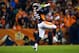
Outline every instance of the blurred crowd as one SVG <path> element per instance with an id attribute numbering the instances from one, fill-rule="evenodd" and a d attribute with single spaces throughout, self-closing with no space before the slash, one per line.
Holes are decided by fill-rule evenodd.
<path id="1" fill-rule="evenodd" d="M 50 7 L 41 9 L 40 12 L 39 11 L 41 17 L 44 18 L 42 17 L 47 16 L 53 20 L 53 23 L 55 19 L 55 23 L 58 27 L 56 31 L 58 31 L 58 28 L 61 28 L 64 34 L 65 32 L 65 35 L 71 35 L 69 36 L 71 39 L 71 43 L 75 42 L 76 44 L 76 40 L 79 44 L 79 37 L 78 33 L 79 35 L 78 31 L 79 33 L 78 27 L 79 21 L 78 23 L 79 19 L 79 0 L 0 0 L 0 28 L 3 29 L 13 29 L 11 28 L 15 29 L 28 28 L 37 28 L 36 23 L 37 25 L 37 21 L 35 21 L 33 17 L 34 17 L 33 14 L 33 3 L 40 3 L 43 8 L 43 6 L 44 4 L 49 3 L 50 3 Z M 50 12 L 48 16 L 47 13 L 49 12 Z M 56 19 L 54 18 L 59 17 Z M 75 41 L 72 40 L 74 39 Z M 73 38 L 74 37 L 76 38 Z"/>
<path id="2" fill-rule="evenodd" d="M 32 28 L 36 27 L 35 26 L 36 21 L 35 23 L 33 19 L 32 20 L 33 16 L 33 7 L 32 6 L 34 2 L 40 3 L 43 7 L 43 4 L 48 3 L 50 3 L 51 4 L 49 8 L 50 9 L 46 9 L 46 8 L 39 10 L 41 11 L 40 14 L 44 14 L 42 13 L 46 14 L 49 10 L 52 14 L 51 16 L 55 16 L 53 15 L 56 14 L 56 13 L 60 15 L 60 17 L 64 19 L 64 15 L 65 17 L 69 16 L 74 18 L 72 19 L 75 19 L 79 17 L 78 14 L 79 14 L 77 8 L 78 10 L 78 6 L 79 2 L 78 0 L 73 1 L 75 0 L 0 0 L 0 28 L 16 28 L 14 27 L 18 25 L 23 28 L 29 27 Z M 66 21 L 62 23 L 68 22 Z"/>

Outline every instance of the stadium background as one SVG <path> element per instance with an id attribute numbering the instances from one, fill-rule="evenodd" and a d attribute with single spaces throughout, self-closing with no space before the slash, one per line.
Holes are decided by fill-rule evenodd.
<path id="1" fill-rule="evenodd" d="M 34 32 L 36 30 L 37 26 L 36 28 L 37 21 L 36 21 L 32 19 L 33 17 L 33 11 L 32 6 L 33 2 L 36 2 L 41 4 L 42 5 L 47 4 L 45 3 L 50 3 L 51 5 L 50 4 L 50 9 L 45 10 L 45 9 L 40 10 L 43 12 L 40 12 L 40 16 L 43 18 L 49 10 L 50 10 L 52 14 L 51 16 L 60 16 L 60 20 L 57 20 L 56 23 L 59 27 L 60 24 L 61 28 L 62 32 L 63 32 L 63 36 L 66 40 L 65 44 L 79 44 L 79 32 L 78 27 L 79 21 L 78 23 L 79 15 L 79 5 L 78 7 L 79 3 L 79 0 L 0 0 L 0 45 L 4 45 L 7 43 L 2 42 L 2 40 L 5 35 L 9 35 L 12 40 L 15 44 L 16 45 L 24 45 L 25 41 L 24 39 L 23 41 L 23 38 L 24 36 L 28 36 L 29 38 L 30 39 L 26 42 L 31 41 L 29 42 L 34 41 L 33 31 Z M 17 33 L 20 32 L 23 37 L 21 37 L 21 35 L 19 39 L 19 40 L 15 38 Z M 54 36 L 56 35 L 52 35 L 52 39 L 53 37 Z M 64 24 L 63 26 L 61 25 Z M 58 30 L 57 28 L 56 31 Z"/>
<path id="2" fill-rule="evenodd" d="M 0 0 L 0 53 L 75 53 L 79 53 L 79 44 L 78 46 L 79 42 L 79 0 Z M 63 33 L 62 35 L 64 39 L 63 40 L 65 39 L 67 41 L 62 42 L 64 43 L 59 42 L 55 42 L 54 44 L 53 40 L 52 40 L 55 35 L 53 31 L 52 35 L 49 38 L 49 39 L 44 42 L 45 41 L 40 41 L 39 45 L 38 50 L 39 51 L 35 52 L 31 46 L 29 46 L 31 43 L 32 42 L 35 40 L 34 33 L 35 32 L 37 28 L 36 23 L 37 25 L 37 20 L 36 22 L 33 18 L 33 10 L 32 5 L 34 2 L 39 3 L 40 3 L 42 7 L 46 4 L 49 3 L 51 4 L 48 10 L 46 7 L 45 9 L 41 9 L 40 15 L 43 19 L 45 17 L 46 13 L 50 11 L 53 14 L 50 16 L 60 16 L 60 19 L 56 21 L 55 20 L 56 25 L 61 26 L 61 30 Z M 48 30 L 45 32 L 49 35 L 51 34 L 48 34 L 49 30 Z M 58 29 L 57 27 L 56 32 L 59 31 L 59 27 Z M 49 40 L 51 41 L 48 41 Z"/>

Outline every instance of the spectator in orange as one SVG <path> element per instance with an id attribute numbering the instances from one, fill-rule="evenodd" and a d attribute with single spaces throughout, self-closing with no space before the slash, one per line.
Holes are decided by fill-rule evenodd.
<path id="1" fill-rule="evenodd" d="M 19 24 L 15 23 L 13 27 L 14 30 L 18 30 L 18 31 L 22 29 L 22 28 Z"/>
<path id="2" fill-rule="evenodd" d="M 19 12 L 16 14 L 16 19 L 15 17 L 17 23 L 18 21 L 18 19 L 22 17 L 23 12 L 21 8 L 17 11 Z"/>
<path id="3" fill-rule="evenodd" d="M 64 18 L 64 23 L 67 28 L 69 28 L 71 25 L 71 15 L 70 17 L 69 13 L 66 13 L 65 17 Z"/>

